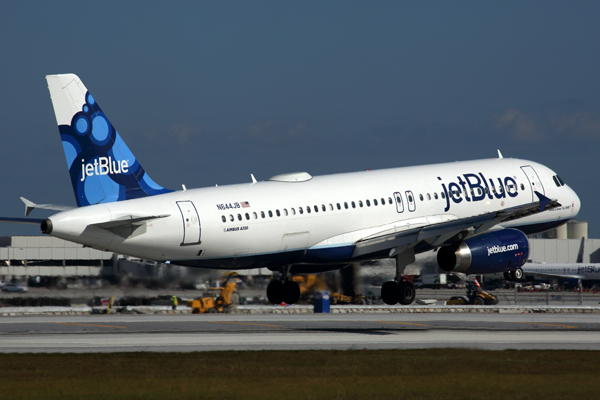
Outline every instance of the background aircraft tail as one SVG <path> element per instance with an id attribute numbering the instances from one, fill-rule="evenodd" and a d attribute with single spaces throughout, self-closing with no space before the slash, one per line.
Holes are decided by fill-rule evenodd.
<path id="1" fill-rule="evenodd" d="M 46 76 L 73 187 L 78 206 L 112 202 L 171 192 L 155 183 L 144 170 L 100 108 L 98 104 L 77 76 L 73 74 L 62 74 Z"/>

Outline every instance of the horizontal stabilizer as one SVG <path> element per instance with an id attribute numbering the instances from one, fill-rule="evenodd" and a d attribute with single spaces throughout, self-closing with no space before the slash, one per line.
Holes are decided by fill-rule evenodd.
<path id="1" fill-rule="evenodd" d="M 129 215 L 110 221 L 90 225 L 92 226 L 107 230 L 112 233 L 125 239 L 128 239 L 145 234 L 147 229 L 145 221 L 160 218 L 164 218 L 170 216 L 168 213 L 163 215 L 137 216 Z"/>
<path id="2" fill-rule="evenodd" d="M 164 214 L 162 215 L 140 216 L 136 216 L 130 215 L 113 220 L 105 222 L 93 224 L 91 225 L 101 228 L 106 229 L 110 229 L 122 226 L 132 225 L 138 223 L 148 220 L 169 217 L 171 214 Z"/>
<path id="3" fill-rule="evenodd" d="M 43 219 L 39 219 L 19 218 L 14 218 L 0 217 L 0 222 L 13 223 L 24 224 L 39 225 L 42 223 Z"/>
<path id="4" fill-rule="evenodd" d="M 38 204 L 34 203 L 23 197 L 20 197 L 26 207 L 25 212 L 25 216 L 27 216 L 35 209 L 43 209 L 59 211 L 67 211 L 72 209 L 76 207 L 73 207 L 64 205 L 44 204 Z"/>

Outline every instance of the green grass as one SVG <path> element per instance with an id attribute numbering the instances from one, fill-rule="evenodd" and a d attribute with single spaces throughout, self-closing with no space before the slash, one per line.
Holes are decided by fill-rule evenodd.
<path id="1" fill-rule="evenodd" d="M 600 391 L 600 352 L 584 351 L 490 351 L 447 349 L 428 350 L 277 351 L 174 353 L 57 354 L 0 354 L 0 399 L 285 399 L 565 399 L 598 398 Z"/>

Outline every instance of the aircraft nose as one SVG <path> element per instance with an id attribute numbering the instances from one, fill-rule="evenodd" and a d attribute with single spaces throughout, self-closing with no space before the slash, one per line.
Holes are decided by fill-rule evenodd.
<path id="1" fill-rule="evenodd" d="M 581 203 L 580 199 L 574 190 L 569 187 L 570 192 L 571 204 L 571 211 L 573 215 L 573 217 L 577 215 L 579 212 L 581 207 Z"/>

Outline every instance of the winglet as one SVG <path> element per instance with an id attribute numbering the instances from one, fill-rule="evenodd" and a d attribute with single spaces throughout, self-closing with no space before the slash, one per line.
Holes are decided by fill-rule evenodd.
<path id="1" fill-rule="evenodd" d="M 537 191 L 534 191 L 538 198 L 540 203 L 540 211 L 544 211 L 545 207 L 551 202 L 551 199 L 548 198 Z"/>
<path id="2" fill-rule="evenodd" d="M 499 149 L 497 150 L 498 154 L 498 158 L 500 159 L 504 158 L 503 157 Z"/>

